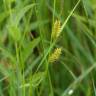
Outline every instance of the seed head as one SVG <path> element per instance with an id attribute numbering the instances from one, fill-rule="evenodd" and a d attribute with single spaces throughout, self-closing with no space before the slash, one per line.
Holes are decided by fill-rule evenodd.
<path id="1" fill-rule="evenodd" d="M 60 35 L 61 31 L 60 33 L 61 25 L 60 20 L 56 20 L 53 27 L 52 34 L 52 40 L 53 40 L 57 39 Z"/>
<path id="2" fill-rule="evenodd" d="M 54 62 L 58 60 L 61 54 L 62 48 L 59 48 L 55 49 L 53 53 L 49 56 L 49 62 L 53 63 Z"/>

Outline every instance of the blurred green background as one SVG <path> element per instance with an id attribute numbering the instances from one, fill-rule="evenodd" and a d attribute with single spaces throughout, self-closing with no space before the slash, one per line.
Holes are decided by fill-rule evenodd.
<path id="1" fill-rule="evenodd" d="M 96 0 L 0 0 L 0 96 L 96 96 L 96 87 L 95 89 L 96 81 L 95 83 L 96 77 Z M 56 20 L 60 20 L 62 26 L 64 25 L 63 29 L 59 37 L 54 44 L 51 41 L 52 28 Z M 48 56 L 52 53 L 54 49 L 58 48 L 62 46 L 62 53 L 60 57 L 57 61 L 52 63 L 48 62 Z"/>

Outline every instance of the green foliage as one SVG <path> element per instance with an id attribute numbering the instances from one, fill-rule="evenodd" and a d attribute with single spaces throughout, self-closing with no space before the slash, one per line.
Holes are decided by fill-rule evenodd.
<path id="1" fill-rule="evenodd" d="M 0 0 L 0 96 L 95 96 L 96 94 L 96 37 L 96 0 Z M 55 50 L 58 49 L 60 48 L 59 52 Z M 51 63 L 49 59 L 51 55 L 51 59 Z M 61 50 L 62 47 L 62 52 Z"/>

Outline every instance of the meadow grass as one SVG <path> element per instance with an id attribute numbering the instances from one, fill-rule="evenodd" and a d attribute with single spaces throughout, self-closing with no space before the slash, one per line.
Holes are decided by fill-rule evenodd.
<path id="1" fill-rule="evenodd" d="M 0 96 L 96 96 L 96 81 L 95 83 L 96 77 L 96 39 L 96 0 L 0 0 Z"/>

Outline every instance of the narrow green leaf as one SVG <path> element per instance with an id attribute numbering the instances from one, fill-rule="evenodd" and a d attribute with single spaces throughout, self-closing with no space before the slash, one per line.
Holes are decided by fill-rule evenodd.
<path id="1" fill-rule="evenodd" d="M 9 34 L 13 39 L 14 40 L 17 42 L 18 41 L 19 41 L 21 37 L 21 33 L 19 28 L 13 25 L 12 25 L 8 27 L 8 30 Z"/>
<path id="2" fill-rule="evenodd" d="M 28 10 L 32 8 L 37 4 L 29 4 L 31 5 L 27 5 L 27 6 L 20 10 L 21 11 L 17 13 L 16 16 L 15 20 L 14 21 L 14 22 L 17 27 L 20 21 L 26 13 L 26 12 L 30 11 Z"/>
<path id="3" fill-rule="evenodd" d="M 24 62 L 25 62 L 30 55 L 33 51 L 34 48 L 39 44 L 40 40 L 40 38 L 38 38 L 34 39 L 33 41 L 31 41 L 27 44 L 26 45 L 23 51 L 22 52 L 22 58 Z"/>

